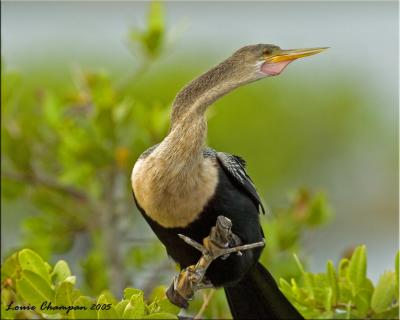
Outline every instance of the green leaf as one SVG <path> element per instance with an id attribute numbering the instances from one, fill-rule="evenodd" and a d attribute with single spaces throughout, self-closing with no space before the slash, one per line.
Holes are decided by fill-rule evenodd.
<path id="1" fill-rule="evenodd" d="M 331 303 L 332 305 L 336 305 L 338 300 L 339 300 L 339 288 L 338 281 L 336 273 L 335 268 L 332 261 L 330 259 L 327 264 L 327 270 L 326 270 L 328 282 L 331 290 L 331 296 L 332 298 Z"/>
<path id="2" fill-rule="evenodd" d="M 74 288 L 72 284 L 68 282 L 63 282 L 58 286 L 57 286 L 55 294 L 55 304 L 58 305 L 72 305 L 73 301 L 75 301 L 79 296 L 79 294 L 74 296 Z"/>
<path id="3" fill-rule="evenodd" d="M 54 283 L 59 283 L 71 276 L 71 272 L 69 267 L 66 261 L 62 260 L 59 260 L 54 267 L 53 271 L 51 274 L 52 279 L 56 282 Z"/>
<path id="4" fill-rule="evenodd" d="M 22 270 L 26 270 L 31 271 L 37 274 L 42 278 L 49 284 L 50 284 L 50 275 L 48 271 L 48 269 L 44 261 L 38 254 L 33 251 L 29 249 L 22 249 L 18 254 L 18 259 Z"/>
<path id="5" fill-rule="evenodd" d="M 18 253 L 15 253 L 8 258 L 7 258 L 3 265 L 1 267 L 1 281 L 3 282 L 6 278 L 10 278 L 15 281 L 21 269 L 18 259 Z"/>
<path id="6" fill-rule="evenodd" d="M 165 298 L 159 301 L 158 301 L 157 305 L 159 306 L 159 310 L 157 311 L 164 313 L 178 314 L 180 310 L 180 308 L 170 302 L 168 299 Z"/>
<path id="7" fill-rule="evenodd" d="M 295 298 L 294 294 L 290 285 L 285 279 L 281 278 L 279 280 L 279 287 L 280 289 L 289 300 L 294 300 Z"/>
<path id="8" fill-rule="evenodd" d="M 377 284 L 372 296 L 371 305 L 372 309 L 377 313 L 381 313 L 385 311 L 391 307 L 393 302 L 395 298 L 395 273 L 387 271 L 380 278 L 378 284 Z"/>
<path id="9" fill-rule="evenodd" d="M 318 192 L 311 201 L 308 212 L 307 221 L 306 221 L 309 226 L 317 226 L 327 222 L 332 215 L 332 211 L 328 205 L 327 204 L 326 197 L 324 193 L 320 192 Z"/>
<path id="10" fill-rule="evenodd" d="M 47 270 L 47 272 L 50 276 L 51 278 L 51 272 L 53 268 L 52 267 L 49 263 L 45 261 L 44 263 Z"/>
<path id="11" fill-rule="evenodd" d="M 54 300 L 54 290 L 50 287 L 49 283 L 38 274 L 28 270 L 24 270 L 22 273 L 22 278 L 16 281 L 16 285 L 17 291 L 22 298 L 27 302 L 39 308 L 43 302 L 47 301 L 48 303 Z"/>
<path id="12" fill-rule="evenodd" d="M 75 310 L 75 315 L 76 319 L 97 319 L 97 311 L 95 310 L 90 310 L 94 302 L 90 297 L 84 296 L 80 296 L 74 301 L 73 305 L 76 306 L 82 307 L 82 309 L 80 310 Z"/>
<path id="13" fill-rule="evenodd" d="M 339 278 L 345 278 L 348 272 L 349 262 L 350 261 L 346 258 L 342 258 L 339 264 L 338 270 Z"/>
<path id="14" fill-rule="evenodd" d="M 144 294 L 143 291 L 138 289 L 132 288 L 127 288 L 125 289 L 124 290 L 124 298 L 129 300 L 134 295 L 141 295 L 143 298 Z"/>
<path id="15" fill-rule="evenodd" d="M 61 282 L 59 286 L 57 287 L 55 295 L 55 305 L 60 306 L 74 306 L 74 301 L 79 297 L 79 293 L 74 289 L 73 285 L 69 282 Z M 60 313 L 65 315 L 66 314 L 70 316 L 74 319 L 76 319 L 76 317 L 75 310 L 74 310 L 67 311 L 60 311 Z"/>
<path id="16" fill-rule="evenodd" d="M 346 278 L 341 278 L 339 282 L 338 281 L 340 294 L 340 299 L 338 302 L 342 304 L 345 303 L 349 302 L 347 301 L 352 301 L 354 297 L 353 296 L 351 290 L 351 286 L 349 282 L 348 282 Z"/>
<path id="17" fill-rule="evenodd" d="M 109 290 L 104 290 L 101 292 L 101 296 L 102 294 L 110 304 L 111 303 L 115 305 L 119 302 Z"/>
<path id="18" fill-rule="evenodd" d="M 354 300 L 356 308 L 355 313 L 361 318 L 365 318 L 367 315 L 370 309 L 371 304 L 371 300 L 374 288 L 372 282 L 368 279 L 367 278 L 362 287 L 360 287 L 358 291 L 356 297 L 355 295 Z"/>
<path id="19" fill-rule="evenodd" d="M 155 288 L 154 288 L 151 294 L 150 295 L 150 300 L 156 303 L 158 307 L 157 310 L 158 313 L 163 313 L 178 314 L 180 310 L 180 308 L 173 304 L 166 298 L 166 294 L 165 293 L 166 289 L 165 286 L 159 286 Z"/>
<path id="20" fill-rule="evenodd" d="M 166 289 L 165 286 L 156 286 L 152 291 L 149 297 L 150 301 L 154 301 L 154 300 L 158 301 L 164 299 L 166 297 L 165 293 Z"/>
<path id="21" fill-rule="evenodd" d="M 152 1 L 149 12 L 148 21 L 148 29 L 145 39 L 144 37 L 144 42 L 146 46 L 148 53 L 153 57 L 157 56 L 160 50 L 162 45 L 164 32 L 163 33 L 164 25 L 164 19 L 163 6 L 160 2 L 156 1 Z"/>
<path id="22" fill-rule="evenodd" d="M 71 284 L 75 285 L 76 281 L 76 276 L 69 276 L 63 281 L 68 282 L 72 283 Z"/>
<path id="23" fill-rule="evenodd" d="M 101 305 L 100 309 L 97 312 L 98 319 L 116 319 L 118 318 L 118 314 L 114 306 L 110 305 L 113 303 L 111 301 L 107 299 L 106 295 L 102 294 L 103 295 L 100 295 L 97 301 L 97 305 Z M 110 306 L 110 309 L 106 310 L 108 306 Z M 105 309 L 102 308 L 104 307 Z"/>
<path id="24" fill-rule="evenodd" d="M 129 302 L 129 300 L 125 299 L 121 300 L 115 307 L 115 309 L 120 318 L 124 317 L 123 316 L 124 311 Z"/>
<path id="25" fill-rule="evenodd" d="M 135 30 L 131 31 L 130 38 L 133 42 L 136 42 L 140 44 L 142 48 L 149 58 L 155 58 L 160 54 L 161 50 L 164 40 L 164 17 L 163 6 L 160 2 L 156 1 L 152 1 L 150 5 L 148 16 L 147 30 L 143 31 Z"/>
<path id="26" fill-rule="evenodd" d="M 291 284 L 292 291 L 294 295 L 297 299 L 301 299 L 305 295 L 304 291 L 300 289 L 295 279 L 293 277 L 290 282 Z"/>
<path id="27" fill-rule="evenodd" d="M 332 288 L 324 288 L 324 298 L 323 302 L 324 308 L 326 311 L 330 311 L 332 307 L 332 303 L 333 299 L 332 298 Z"/>
<path id="28" fill-rule="evenodd" d="M 141 319 L 146 314 L 145 309 L 145 305 L 142 292 L 140 295 L 140 293 L 138 294 L 133 294 L 128 304 L 126 305 L 122 318 L 127 319 Z"/>
<path id="29" fill-rule="evenodd" d="M 367 264 L 366 249 L 365 244 L 356 248 L 351 258 L 347 274 L 348 279 L 352 286 L 352 290 L 353 296 L 356 296 L 358 289 L 363 285 L 367 278 L 366 279 Z"/>
<path id="30" fill-rule="evenodd" d="M 159 31 L 163 29 L 164 23 L 164 15 L 163 8 L 162 4 L 158 1 L 152 1 L 150 5 L 150 8 L 148 18 L 148 26 L 150 30 L 155 31 Z"/>

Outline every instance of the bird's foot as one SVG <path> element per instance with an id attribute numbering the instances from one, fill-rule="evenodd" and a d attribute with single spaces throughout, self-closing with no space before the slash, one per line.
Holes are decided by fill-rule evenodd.
<path id="1" fill-rule="evenodd" d="M 232 224 L 231 220 L 223 216 L 218 216 L 216 224 L 212 229 L 209 236 L 203 239 L 203 245 L 179 233 L 179 237 L 187 243 L 200 251 L 202 255 L 196 265 L 192 265 L 184 269 L 175 277 L 173 282 L 167 292 L 167 296 L 172 303 L 184 308 L 188 308 L 188 301 L 191 300 L 195 292 L 201 289 L 213 287 L 211 283 L 205 278 L 205 274 L 212 261 L 218 258 L 226 259 L 232 252 L 242 256 L 242 251 L 252 249 L 257 247 L 264 246 L 264 241 L 250 244 L 242 245 L 240 238 L 231 231 Z"/>
<path id="2" fill-rule="evenodd" d="M 235 253 L 242 256 L 242 251 L 252 249 L 257 247 L 264 246 L 264 241 L 257 242 L 255 243 L 242 245 L 241 239 L 231 231 L 232 225 L 231 220 L 224 216 L 218 216 L 216 224 L 211 230 L 210 235 L 203 239 L 203 245 L 182 234 L 177 235 L 188 244 L 192 246 L 201 252 L 202 256 L 196 265 L 197 269 L 204 269 L 204 273 L 212 261 L 220 257 L 225 260 L 230 254 Z M 201 263 L 203 258 L 207 264 Z"/>
<path id="3" fill-rule="evenodd" d="M 175 276 L 173 281 L 166 293 L 169 300 L 174 304 L 182 308 L 188 308 L 188 301 L 192 300 L 194 294 L 197 290 L 209 288 L 213 288 L 213 285 L 208 280 L 204 278 L 204 274 L 200 269 L 196 269 L 194 264 L 182 270 L 182 271 Z"/>

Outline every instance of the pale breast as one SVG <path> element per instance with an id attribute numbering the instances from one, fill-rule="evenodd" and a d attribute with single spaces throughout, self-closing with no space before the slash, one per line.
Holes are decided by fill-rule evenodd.
<path id="1" fill-rule="evenodd" d="M 162 226 L 167 228 L 184 227 L 194 221 L 214 194 L 218 181 L 218 172 L 216 160 L 211 158 L 202 158 L 200 162 L 196 164 L 191 164 L 190 171 L 185 163 L 177 163 L 172 166 L 164 160 L 151 155 L 146 158 L 138 160 L 133 169 L 131 178 L 132 186 L 137 202 L 147 215 Z"/>

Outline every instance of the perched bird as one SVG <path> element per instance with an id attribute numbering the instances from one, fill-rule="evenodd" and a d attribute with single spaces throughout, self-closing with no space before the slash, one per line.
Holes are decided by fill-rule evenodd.
<path id="1" fill-rule="evenodd" d="M 227 59 L 192 81 L 179 92 L 173 102 L 170 129 L 168 135 L 158 144 L 145 151 L 135 163 L 131 178 L 134 197 L 138 208 L 171 257 L 178 263 L 183 270 L 192 270 L 202 257 L 202 253 L 182 239 L 181 234 L 199 243 L 210 234 L 212 228 L 216 225 L 218 216 L 223 216 L 231 224 L 230 237 L 227 243 L 219 245 L 217 240 L 214 244 L 218 247 L 233 247 L 245 244 L 261 243 L 264 237 L 259 220 L 259 210 L 264 211 L 260 198 L 252 181 L 245 171 L 245 161 L 240 157 L 217 151 L 205 146 L 207 131 L 206 110 L 215 101 L 236 88 L 266 77 L 279 75 L 293 60 L 322 52 L 325 48 L 284 50 L 275 45 L 265 44 L 244 46 Z M 217 258 L 206 268 L 203 283 L 217 287 L 224 287 L 232 315 L 236 319 L 302 319 L 302 317 L 280 291 L 272 276 L 258 261 L 262 248 L 258 246 L 239 254 L 232 254 Z M 186 307 L 185 299 L 173 303 Z M 171 289 L 170 296 L 174 297 L 174 284 Z"/>

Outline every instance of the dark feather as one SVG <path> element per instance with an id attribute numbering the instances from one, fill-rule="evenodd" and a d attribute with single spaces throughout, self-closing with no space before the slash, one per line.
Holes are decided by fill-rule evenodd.
<path id="1" fill-rule="evenodd" d="M 280 290 L 271 274 L 258 262 L 245 276 L 239 283 L 232 287 L 225 287 L 225 291 L 232 315 L 234 319 L 304 319 L 300 313 L 295 309 Z"/>
<path id="2" fill-rule="evenodd" d="M 245 191 L 262 211 L 265 214 L 265 210 L 261 200 L 251 179 L 246 173 L 245 168 L 246 163 L 241 157 L 222 152 L 217 152 L 217 158 L 222 167 L 225 171 L 236 184 L 241 189 Z"/>

